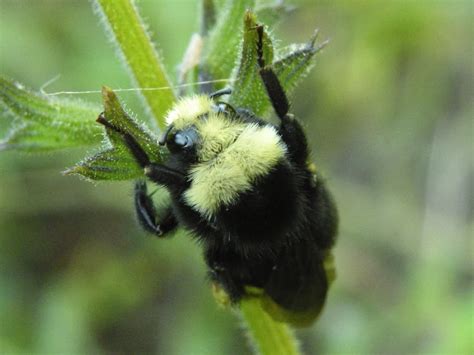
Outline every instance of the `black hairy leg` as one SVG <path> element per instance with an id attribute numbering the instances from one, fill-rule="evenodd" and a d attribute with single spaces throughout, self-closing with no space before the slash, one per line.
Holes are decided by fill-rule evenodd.
<path id="1" fill-rule="evenodd" d="M 133 136 L 129 133 L 124 131 L 120 128 L 115 126 L 106 119 L 104 113 L 101 113 L 97 119 L 97 121 L 112 130 L 122 135 L 123 139 L 129 150 L 137 162 L 144 170 L 144 174 L 154 182 L 172 189 L 176 189 L 178 186 L 182 186 L 185 182 L 185 178 L 184 174 L 178 171 L 161 164 L 151 162 L 151 161 L 147 154 Z"/>
<path id="2" fill-rule="evenodd" d="M 257 33 L 257 59 L 259 67 L 259 73 L 273 107 L 281 121 L 279 129 L 280 134 L 288 149 L 292 161 L 301 165 L 305 165 L 309 154 L 306 137 L 303 129 L 297 120 L 289 113 L 289 102 L 284 90 L 278 78 L 271 65 L 266 65 L 263 55 L 263 26 L 260 25 L 256 27 Z"/>
<path id="3" fill-rule="evenodd" d="M 209 268 L 208 276 L 212 281 L 216 283 L 226 291 L 231 301 L 235 303 L 239 301 L 245 293 L 245 286 L 250 285 L 263 288 L 267 282 L 273 266 L 275 262 L 273 257 L 268 256 L 264 257 L 248 256 L 244 255 L 239 251 L 233 248 L 229 248 L 219 243 L 207 247 L 204 254 L 206 262 Z"/>
<path id="4" fill-rule="evenodd" d="M 238 302 L 244 294 L 244 288 L 241 282 L 236 282 L 235 277 L 231 274 L 230 269 L 226 268 L 226 267 L 216 263 L 209 266 L 208 276 L 210 280 L 214 282 L 224 289 L 230 299 L 232 303 Z"/>
<path id="5" fill-rule="evenodd" d="M 282 122 L 279 128 L 279 132 L 283 140 L 287 146 L 289 155 L 290 155 L 290 160 L 298 165 L 306 168 L 307 163 L 309 155 L 309 150 L 305 133 L 301 125 L 295 118 L 291 117 L 283 121 Z"/>
<path id="6" fill-rule="evenodd" d="M 175 190 L 185 186 L 186 180 L 184 174 L 178 171 L 168 167 L 164 165 L 154 163 L 150 163 L 149 165 L 145 166 L 144 171 L 145 175 L 152 181 L 156 183 L 167 187 L 174 191 Z"/>
<path id="7" fill-rule="evenodd" d="M 177 227 L 178 223 L 172 212 L 171 207 L 167 209 L 160 221 L 158 221 L 158 216 L 150 194 L 148 194 L 146 182 L 142 180 L 135 182 L 135 208 L 138 221 L 144 230 L 159 237 L 163 236 Z"/>
<path id="8" fill-rule="evenodd" d="M 259 72 L 273 107 L 279 118 L 283 121 L 289 116 L 287 116 L 289 109 L 289 102 L 281 84 L 271 65 L 266 65 L 263 55 L 263 41 L 264 29 L 262 24 L 256 27 L 257 33 L 257 60 L 259 67 Z"/>
<path id="9" fill-rule="evenodd" d="M 135 139 L 131 134 L 122 130 L 121 128 L 117 127 L 108 121 L 105 116 L 103 111 L 97 118 L 97 122 L 114 131 L 121 134 L 127 146 L 139 165 L 143 168 L 150 164 L 150 159 L 146 153 Z"/>

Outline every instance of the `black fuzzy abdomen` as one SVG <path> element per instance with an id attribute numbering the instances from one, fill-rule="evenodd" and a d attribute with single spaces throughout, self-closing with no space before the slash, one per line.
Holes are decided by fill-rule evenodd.
<path id="1" fill-rule="evenodd" d="M 324 264 L 326 253 L 334 243 L 337 223 L 337 216 L 333 202 L 322 181 L 315 181 L 308 170 L 294 168 L 286 162 L 281 162 L 265 177 L 257 182 L 252 190 L 241 194 L 234 205 L 221 208 L 212 221 L 206 220 L 176 196 L 175 203 L 175 213 L 181 224 L 194 232 L 203 245 L 206 262 L 209 268 L 209 277 L 225 289 L 233 301 L 238 301 L 245 291 L 245 286 L 254 286 L 262 288 L 279 305 L 288 311 L 303 312 L 310 310 L 318 314 L 325 301 L 328 285 Z"/>
<path id="2" fill-rule="evenodd" d="M 300 223 L 296 233 L 303 236 L 307 235 L 311 236 L 311 239 L 320 250 L 328 250 L 334 245 L 337 232 L 338 216 L 334 201 L 323 180 L 315 177 L 311 174 L 309 178 L 305 180 L 300 196 L 305 196 L 304 211 L 304 223 Z"/>
<path id="3" fill-rule="evenodd" d="M 278 243 L 294 225 L 298 211 L 297 186 L 294 174 L 287 162 L 283 161 L 278 164 L 268 175 L 256 181 L 251 190 L 240 194 L 238 201 L 231 206 L 221 208 L 216 216 L 217 227 L 225 235 L 230 235 L 234 241 L 249 246 L 270 243 Z"/>
<path id="4" fill-rule="evenodd" d="M 287 162 L 282 161 L 268 175 L 257 181 L 251 190 L 241 194 L 238 200 L 231 206 L 221 208 L 216 215 L 213 223 L 205 226 L 194 224 L 195 230 L 199 238 L 203 243 L 206 262 L 209 266 L 211 279 L 219 283 L 228 293 L 233 300 L 238 300 L 244 291 L 244 287 L 249 285 L 263 288 L 268 281 L 272 270 L 275 265 L 275 260 L 280 251 L 287 243 L 287 235 L 293 229 L 299 209 L 297 195 L 297 183 L 293 172 Z"/>
<path id="5" fill-rule="evenodd" d="M 264 287 L 267 294 L 278 304 L 285 309 L 293 311 L 300 312 L 312 309 L 321 309 L 326 297 L 328 286 L 328 281 L 323 265 L 324 257 L 324 253 L 316 247 L 316 245 L 309 240 L 300 239 L 289 248 L 284 248 L 279 255 L 275 265 Z"/>
<path id="6" fill-rule="evenodd" d="M 287 310 L 295 312 L 309 312 L 316 318 L 325 303 L 329 283 L 328 276 L 324 264 L 334 243 L 337 230 L 337 213 L 335 205 L 330 194 L 326 188 L 322 180 L 316 180 L 308 170 L 301 174 L 299 197 L 303 208 L 298 218 L 298 226 L 288 234 L 288 246 L 281 249 L 274 268 L 269 276 L 265 291 L 278 305 Z"/>

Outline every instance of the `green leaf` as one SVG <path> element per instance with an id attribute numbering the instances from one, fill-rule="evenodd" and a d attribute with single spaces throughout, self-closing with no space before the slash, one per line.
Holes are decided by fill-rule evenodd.
<path id="1" fill-rule="evenodd" d="M 103 149 L 94 155 L 85 159 L 72 168 L 67 169 L 64 173 L 68 175 L 77 174 L 82 176 L 90 180 L 125 180 L 143 177 L 143 170 L 138 164 L 125 143 L 122 134 L 105 126 L 106 137 L 106 141 Z M 111 89 L 104 87 L 102 91 L 104 106 L 104 116 L 109 123 L 118 128 L 121 132 L 125 132 L 134 137 L 137 142 L 154 162 L 162 162 L 166 153 L 161 148 L 158 143 L 158 138 L 143 124 L 138 122 L 127 114 L 123 108 L 117 96 Z"/>
<path id="2" fill-rule="evenodd" d="M 126 155 L 126 153 L 122 147 L 119 148 L 115 147 L 114 148 L 106 149 L 90 157 L 86 158 L 75 166 L 64 171 L 64 175 L 79 175 L 89 180 L 126 180 L 135 179 L 143 176 L 143 170 L 138 167 L 133 159 Z"/>
<path id="3" fill-rule="evenodd" d="M 239 44 L 241 40 L 242 26 L 242 17 L 247 9 L 252 9 L 255 4 L 255 0 L 241 0 L 237 1 L 229 0 L 227 2 L 217 14 L 217 21 L 215 26 L 209 34 L 203 55 L 202 70 L 202 77 L 213 79 L 225 79 L 229 77 L 239 56 Z M 216 85 L 217 89 L 223 85 Z"/>
<path id="4" fill-rule="evenodd" d="M 158 162 L 162 162 L 162 150 L 158 143 L 158 139 L 145 125 L 130 117 L 125 111 L 115 93 L 110 88 L 104 87 L 102 89 L 102 94 L 104 106 L 104 115 L 108 122 L 126 132 L 132 135 L 148 155 Z M 114 131 L 107 129 L 107 133 L 112 142 L 116 145 L 118 141 L 123 142 L 123 138 Z M 118 136 L 121 138 L 117 140 Z"/>
<path id="5" fill-rule="evenodd" d="M 270 102 L 259 73 L 256 48 L 257 38 L 257 34 L 255 29 L 258 24 L 255 15 L 250 11 L 245 14 L 243 40 L 239 64 L 238 68 L 233 74 L 232 78 L 234 83 L 233 90 L 228 102 L 235 107 L 241 107 L 249 109 L 258 116 L 263 116 L 270 106 Z M 308 43 L 304 44 L 291 45 L 279 51 L 279 59 L 273 62 L 273 52 L 272 39 L 266 30 L 264 30 L 264 41 L 263 45 L 265 64 L 273 63 L 272 66 L 284 90 L 288 95 L 295 88 L 297 83 L 309 72 L 314 63 L 314 55 L 327 44 L 325 42 L 315 47 L 315 42 L 317 38 L 317 31 Z"/>
<path id="6" fill-rule="evenodd" d="M 275 71 L 286 92 L 291 92 L 296 87 L 297 83 L 309 73 L 315 63 L 314 55 L 327 45 L 328 41 L 323 42 L 315 47 L 316 40 L 318 36 L 317 30 L 308 43 L 304 44 L 298 44 L 292 45 L 282 50 L 279 58 L 273 65 Z"/>
<path id="7" fill-rule="evenodd" d="M 0 150 L 13 149 L 30 152 L 40 152 L 56 150 L 66 148 L 98 145 L 101 141 L 101 130 L 95 122 L 95 119 L 100 112 L 100 108 L 81 101 L 75 101 L 50 97 L 25 88 L 22 84 L 0 76 L 0 115 L 4 117 L 8 116 L 13 117 L 13 124 L 11 129 L 0 143 Z"/>
<path id="8" fill-rule="evenodd" d="M 256 46 L 258 37 L 256 29 L 257 23 L 255 15 L 251 12 L 247 11 L 244 17 L 243 41 L 242 46 L 239 65 L 236 71 L 232 75 L 234 82 L 232 94 L 229 98 L 229 103 L 235 107 L 241 107 L 249 109 L 257 115 L 262 115 L 270 104 L 262 81 L 259 74 L 258 69 Z M 267 32 L 264 31 L 263 48 L 265 63 L 273 63 L 273 49 L 272 42 Z"/>
<path id="9" fill-rule="evenodd" d="M 171 87 L 169 90 L 152 91 L 142 90 L 141 93 L 148 108 L 161 130 L 165 127 L 164 117 L 166 112 L 170 109 L 176 99 L 173 91 L 171 83 L 165 71 L 160 58 L 153 45 L 135 6 L 131 0 L 94 0 L 95 7 L 100 15 L 107 30 L 113 38 L 119 49 L 125 64 L 129 70 L 135 85 L 141 88 Z"/>
<path id="10" fill-rule="evenodd" d="M 289 5 L 285 4 L 283 0 L 278 0 L 274 2 L 269 4 L 262 4 L 256 7 L 255 11 L 259 20 L 260 21 L 270 27 L 272 27 L 278 23 L 282 18 L 282 17 L 287 15 L 294 11 L 296 7 Z"/>

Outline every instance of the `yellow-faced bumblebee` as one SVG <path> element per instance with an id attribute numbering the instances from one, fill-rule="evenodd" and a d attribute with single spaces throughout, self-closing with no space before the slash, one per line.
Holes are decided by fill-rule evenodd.
<path id="1" fill-rule="evenodd" d="M 132 135 L 115 127 L 101 114 L 98 121 L 121 134 L 126 144 L 147 177 L 154 183 L 166 187 L 171 196 L 171 204 L 163 214 L 158 216 L 145 182 L 137 182 L 135 189 L 135 207 L 139 221 L 145 230 L 160 237 L 180 226 L 191 232 L 202 244 L 210 279 L 226 292 L 232 302 L 236 303 L 247 294 L 247 289 L 259 289 L 268 301 L 266 308 L 273 317 L 299 325 L 309 325 L 318 315 L 325 301 L 332 273 L 329 263 L 337 229 L 337 214 L 335 205 L 322 179 L 309 161 L 309 150 L 305 134 L 299 122 L 289 112 L 289 104 L 285 93 L 272 67 L 263 61 L 263 26 L 257 26 L 258 39 L 256 45 L 259 74 L 272 105 L 280 121 L 280 125 L 274 125 L 256 116 L 246 108 L 235 108 L 219 99 L 230 92 L 229 88 L 210 94 L 182 98 L 166 116 L 167 128 L 158 143 L 167 147 L 170 153 L 166 163 L 156 163 L 145 152 Z"/>

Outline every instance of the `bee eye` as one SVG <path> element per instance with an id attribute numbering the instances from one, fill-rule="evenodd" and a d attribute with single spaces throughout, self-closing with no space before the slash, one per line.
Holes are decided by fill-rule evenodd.
<path id="1" fill-rule="evenodd" d="M 188 135 L 180 133 L 177 133 L 174 138 L 174 144 L 182 148 L 186 148 L 190 146 L 192 144 L 190 139 Z"/>
<path id="2" fill-rule="evenodd" d="M 191 151 L 194 147 L 197 138 L 196 133 L 192 130 L 186 130 L 182 131 L 178 131 L 173 135 L 169 135 L 168 139 L 167 144 L 168 149 L 173 153 L 185 151 Z"/>

